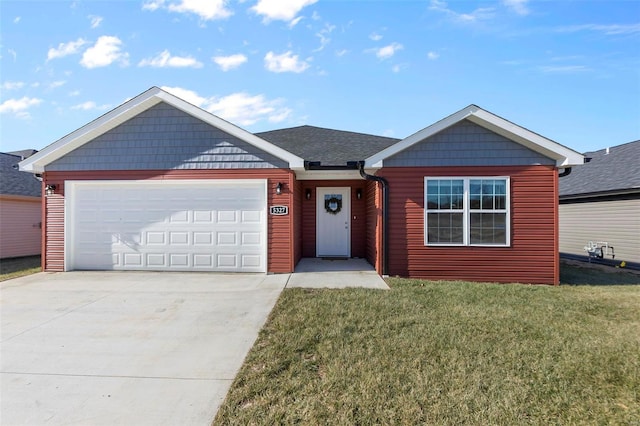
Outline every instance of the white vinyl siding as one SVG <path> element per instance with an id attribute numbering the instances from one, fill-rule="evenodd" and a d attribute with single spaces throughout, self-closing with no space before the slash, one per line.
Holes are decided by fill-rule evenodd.
<path id="1" fill-rule="evenodd" d="M 510 242 L 510 214 L 509 177 L 477 177 L 472 178 L 464 177 L 425 177 L 425 245 L 478 246 L 508 246 Z"/>

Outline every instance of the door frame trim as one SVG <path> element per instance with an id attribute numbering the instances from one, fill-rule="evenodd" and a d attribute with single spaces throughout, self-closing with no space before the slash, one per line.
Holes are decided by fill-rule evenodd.
<path id="1" fill-rule="evenodd" d="M 343 257 L 351 258 L 352 234 L 351 205 L 351 186 L 342 186 L 340 187 L 315 187 L 316 195 L 316 257 L 326 257 L 328 256 Z M 319 253 L 320 237 L 320 215 L 321 209 L 324 209 L 324 194 L 332 192 L 343 191 L 341 190 L 346 190 L 346 200 L 343 200 L 343 210 L 345 207 L 345 201 L 348 208 L 346 212 L 349 225 L 346 252 L 347 252 L 346 256 L 342 255 L 327 255 L 329 254 L 321 255 Z"/>

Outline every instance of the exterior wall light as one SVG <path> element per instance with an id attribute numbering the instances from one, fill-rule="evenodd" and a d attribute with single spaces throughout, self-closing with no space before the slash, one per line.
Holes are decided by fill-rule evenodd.
<path id="1" fill-rule="evenodd" d="M 356 189 L 356 196 L 359 201 L 362 197 L 362 190 L 363 189 L 360 188 Z"/>
<path id="2" fill-rule="evenodd" d="M 283 184 L 280 182 L 278 182 L 275 189 L 276 195 L 281 195 L 282 193 Z"/>
<path id="3" fill-rule="evenodd" d="M 53 195 L 56 189 L 56 185 L 54 184 L 47 184 L 45 187 L 45 194 L 47 195 Z"/>
<path id="4" fill-rule="evenodd" d="M 305 193 L 305 198 L 308 200 L 312 199 L 311 198 L 312 192 L 311 188 L 306 188 Z"/>

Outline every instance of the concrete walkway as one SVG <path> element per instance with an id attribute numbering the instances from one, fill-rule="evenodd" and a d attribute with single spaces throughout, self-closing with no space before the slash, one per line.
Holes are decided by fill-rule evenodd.
<path id="1" fill-rule="evenodd" d="M 290 275 L 132 272 L 69 272 L 56 274 L 41 273 L 0 283 L 1 295 L 0 318 L 0 424 L 8 425 L 209 425 Z"/>
<path id="2" fill-rule="evenodd" d="M 389 289 L 385 281 L 377 274 L 372 265 L 363 259 L 347 259 L 331 260 L 319 258 L 303 258 L 298 264 L 295 269 L 295 273 L 291 274 L 286 286 L 288 288 L 357 288 L 382 289 Z"/>

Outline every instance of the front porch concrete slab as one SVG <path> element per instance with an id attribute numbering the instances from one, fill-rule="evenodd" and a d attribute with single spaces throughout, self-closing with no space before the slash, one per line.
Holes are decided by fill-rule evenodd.
<path id="1" fill-rule="evenodd" d="M 295 269 L 295 273 L 291 274 L 286 288 L 358 288 L 381 289 L 389 289 L 388 285 L 377 273 L 372 266 L 365 259 L 333 259 L 311 258 L 302 258 Z"/>

